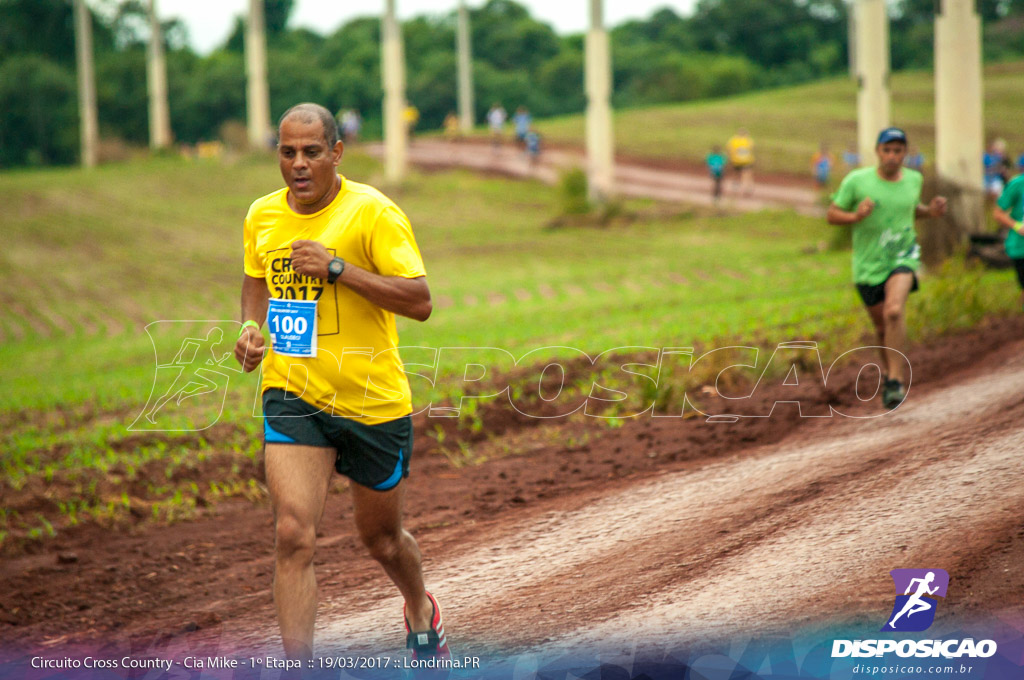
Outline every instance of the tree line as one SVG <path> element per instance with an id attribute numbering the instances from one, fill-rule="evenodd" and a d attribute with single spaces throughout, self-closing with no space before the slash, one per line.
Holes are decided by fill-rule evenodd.
<path id="1" fill-rule="evenodd" d="M 625 107 L 716 97 L 842 74 L 848 70 L 847 4 L 842 0 L 700 0 L 689 17 L 664 8 L 641 20 L 627 21 L 611 29 L 614 106 Z M 79 151 L 72 0 L 0 0 L 0 167 L 74 162 Z M 586 108 L 583 87 L 583 34 L 559 35 L 513 0 L 491 0 L 470 10 L 476 114 L 478 122 L 494 101 L 510 109 L 525 104 L 537 117 L 577 112 Z M 272 117 L 299 101 L 317 101 L 336 111 L 353 107 L 363 116 L 367 135 L 379 134 L 381 113 L 379 17 L 353 19 L 327 36 L 287 25 L 295 0 L 265 0 Z M 218 138 L 226 122 L 245 120 L 244 26 L 240 16 L 226 42 L 206 56 L 189 47 L 187 28 L 174 17 L 164 22 L 171 122 L 175 139 L 186 144 Z M 107 0 L 105 13 L 92 12 L 97 90 L 102 136 L 140 145 L 147 143 L 146 45 L 148 25 L 142 0 Z M 456 105 L 455 10 L 446 14 L 421 16 L 403 23 L 407 72 L 407 99 L 421 111 L 420 128 L 436 128 Z M 898 0 L 892 8 L 892 68 L 931 66 L 935 0 Z M 1024 56 L 1024 0 L 978 0 L 984 23 L 986 60 Z"/>

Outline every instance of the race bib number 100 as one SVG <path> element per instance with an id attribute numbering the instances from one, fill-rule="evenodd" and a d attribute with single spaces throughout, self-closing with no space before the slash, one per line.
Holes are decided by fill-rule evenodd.
<path id="1" fill-rule="evenodd" d="M 273 349 L 278 354 L 297 357 L 315 357 L 317 353 L 317 300 L 290 300 L 271 298 L 269 302 L 267 324 L 271 337 Z"/>

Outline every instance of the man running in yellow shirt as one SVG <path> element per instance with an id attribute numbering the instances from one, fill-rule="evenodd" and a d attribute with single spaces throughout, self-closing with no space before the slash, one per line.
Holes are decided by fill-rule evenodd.
<path id="1" fill-rule="evenodd" d="M 450 656 L 437 601 L 425 590 L 418 544 L 402 525 L 402 506 L 412 449 L 411 394 L 398 352 L 395 313 L 424 322 L 433 311 L 425 271 L 408 219 L 398 207 L 376 189 L 336 174 L 344 148 L 329 110 L 309 103 L 291 107 L 279 121 L 278 159 L 286 187 L 254 201 L 244 222 L 243 326 L 234 353 L 247 372 L 262 364 L 266 480 L 274 510 L 276 559 L 273 592 L 284 647 L 289 659 L 310 658 L 318 597 L 313 564 L 316 537 L 333 471 L 350 477 L 355 523 L 363 543 L 404 595 L 407 642 L 415 658 Z M 272 345 L 266 348 L 260 328 L 266 322 Z"/>
<path id="2" fill-rule="evenodd" d="M 750 196 L 753 192 L 753 186 L 754 144 L 746 128 L 741 128 L 727 142 L 727 151 L 730 164 L 734 171 L 740 188 L 744 196 Z"/>

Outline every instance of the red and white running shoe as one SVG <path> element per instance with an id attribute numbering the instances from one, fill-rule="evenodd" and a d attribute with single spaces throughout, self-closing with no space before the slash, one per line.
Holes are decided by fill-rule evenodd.
<path id="1" fill-rule="evenodd" d="M 417 660 L 435 658 L 448 660 L 452 657 L 448 646 L 442 619 L 441 610 L 434 596 L 427 592 L 426 594 L 433 606 L 433 614 L 431 620 L 431 629 L 424 631 L 412 631 L 408 619 L 405 615 L 405 610 L 403 606 L 403 614 L 407 636 L 407 648 L 411 649 L 413 658 Z"/>

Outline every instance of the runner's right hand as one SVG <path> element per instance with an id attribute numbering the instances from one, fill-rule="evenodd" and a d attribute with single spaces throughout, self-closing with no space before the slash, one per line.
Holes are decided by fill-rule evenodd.
<path id="1" fill-rule="evenodd" d="M 234 352 L 236 360 L 241 364 L 245 372 L 251 372 L 260 364 L 266 351 L 265 342 L 263 336 L 258 329 L 252 326 L 245 327 L 235 346 Z"/>
<path id="2" fill-rule="evenodd" d="M 863 199 L 857 207 L 856 213 L 858 221 L 863 219 L 870 215 L 873 210 L 875 203 L 870 197 Z"/>

